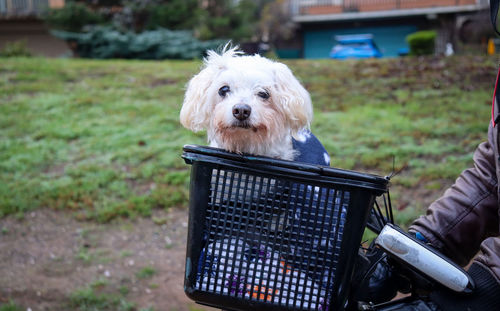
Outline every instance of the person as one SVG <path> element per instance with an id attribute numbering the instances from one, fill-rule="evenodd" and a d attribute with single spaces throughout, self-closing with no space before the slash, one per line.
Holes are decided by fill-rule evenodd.
<path id="1" fill-rule="evenodd" d="M 487 141 L 480 144 L 475 151 L 473 158 L 474 163 L 473 167 L 463 171 L 452 186 L 442 196 L 428 207 L 426 214 L 416 219 L 409 228 L 409 232 L 417 238 L 430 245 L 460 265 L 469 267 L 468 272 L 475 284 L 475 289 L 472 294 L 458 294 L 443 288 L 439 288 L 431 292 L 427 300 L 395 304 L 386 310 L 427 310 L 458 311 L 462 310 L 475 311 L 500 310 L 500 186 L 498 182 L 500 178 L 500 100 L 499 70 L 492 102 L 492 118 L 489 125 Z M 491 19 L 496 32 L 500 35 L 498 28 L 497 19 L 499 12 L 499 0 L 490 0 L 490 7 Z M 388 284 L 384 281 L 379 284 Z"/>

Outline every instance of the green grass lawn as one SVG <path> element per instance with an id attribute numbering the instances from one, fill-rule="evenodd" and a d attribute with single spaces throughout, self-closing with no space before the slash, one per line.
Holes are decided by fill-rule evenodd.
<path id="1" fill-rule="evenodd" d="M 20 58 L 0 59 L 0 215 L 19 214 L 41 207 L 74 210 L 77 218 L 108 221 L 118 216 L 149 215 L 153 208 L 183 207 L 187 205 L 189 168 L 180 157 L 182 146 L 189 143 L 205 144 L 205 133 L 193 134 L 181 127 L 178 120 L 185 84 L 201 65 L 200 61 L 104 61 L 65 59 Z M 462 170 L 471 165 L 472 153 L 479 142 L 485 139 L 490 115 L 490 103 L 496 72 L 496 59 L 476 56 L 456 56 L 448 58 L 409 58 L 360 61 L 300 60 L 286 62 L 311 92 L 316 115 L 311 128 L 331 153 L 333 166 L 385 175 L 391 173 L 394 157 L 396 169 L 406 167 L 401 175 L 393 179 L 393 199 L 410 202 L 396 206 L 423 208 L 422 199 L 413 190 L 417 188 L 436 193 L 443 190 L 441 185 L 451 183 Z"/>

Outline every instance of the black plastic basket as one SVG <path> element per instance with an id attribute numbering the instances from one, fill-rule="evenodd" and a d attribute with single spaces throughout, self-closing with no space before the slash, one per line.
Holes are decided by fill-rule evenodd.
<path id="1" fill-rule="evenodd" d="M 368 215 L 376 197 L 386 192 L 388 181 L 378 176 L 264 157 L 239 155 L 208 147 L 188 145 L 184 147 L 183 159 L 192 166 L 191 175 L 188 236 L 185 278 L 185 292 L 192 299 L 199 303 L 225 309 L 241 310 L 343 310 L 347 297 L 350 279 Z"/>

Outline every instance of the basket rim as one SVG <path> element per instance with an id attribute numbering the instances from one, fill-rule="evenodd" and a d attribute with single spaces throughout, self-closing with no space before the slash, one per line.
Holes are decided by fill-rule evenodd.
<path id="1" fill-rule="evenodd" d="M 183 147 L 183 152 L 182 157 L 188 165 L 196 161 L 208 162 L 222 164 L 240 165 L 247 168 L 261 168 L 264 166 L 270 172 L 277 172 L 281 173 L 285 170 L 297 177 L 302 177 L 311 178 L 311 176 L 320 177 L 325 177 L 325 182 L 332 178 L 338 178 L 356 182 L 360 182 L 369 187 L 379 191 L 386 192 L 389 184 L 389 179 L 378 175 L 343 169 L 299 162 L 272 158 L 264 156 L 259 156 L 247 154 L 240 154 L 228 152 L 222 149 L 205 146 L 188 144 Z"/>

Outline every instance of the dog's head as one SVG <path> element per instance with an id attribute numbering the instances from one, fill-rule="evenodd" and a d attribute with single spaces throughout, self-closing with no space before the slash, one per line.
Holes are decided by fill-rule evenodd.
<path id="1" fill-rule="evenodd" d="M 189 82 L 180 114 L 180 120 L 183 126 L 194 131 L 207 130 L 209 141 L 224 149 L 235 152 L 247 152 L 254 153 L 256 146 L 271 146 L 277 143 L 287 136 L 293 136 L 303 129 L 308 128 L 312 118 L 312 108 L 309 94 L 293 75 L 289 68 L 285 65 L 256 55 L 250 56 L 242 55 L 235 47 L 218 54 L 213 51 L 208 51 L 208 56 L 204 61 L 204 68 Z"/>

